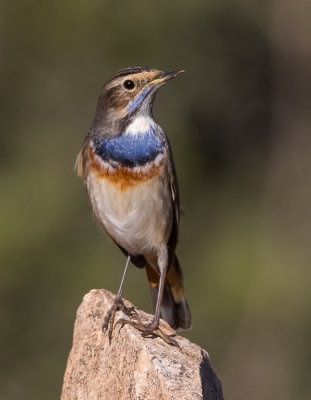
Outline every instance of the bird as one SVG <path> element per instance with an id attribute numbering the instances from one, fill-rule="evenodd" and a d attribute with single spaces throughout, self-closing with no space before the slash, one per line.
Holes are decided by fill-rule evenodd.
<path id="1" fill-rule="evenodd" d="M 112 306 L 104 318 L 103 331 L 107 332 L 111 341 L 113 329 L 118 323 L 130 325 L 139 330 L 144 338 L 158 336 L 171 345 L 177 345 L 175 340 L 163 332 L 160 326 L 160 318 L 166 320 L 173 329 L 189 329 L 191 325 L 191 315 L 185 293 L 182 270 L 176 255 L 180 216 L 179 193 L 177 177 L 170 144 L 167 135 L 153 117 L 153 106 L 157 91 L 165 83 L 181 74 L 185 70 L 176 70 L 167 72 L 147 67 L 128 67 L 117 72 L 105 83 L 100 93 L 94 119 L 75 164 L 77 174 L 84 180 L 95 219 L 126 256 L 126 262 L 119 289 Z M 126 273 L 130 262 L 139 268 L 146 270 L 154 308 L 153 320 L 148 324 L 143 324 L 134 309 L 126 307 L 122 299 L 122 291 Z M 114 326 L 115 315 L 118 310 L 122 310 L 127 318 L 120 318 Z"/>

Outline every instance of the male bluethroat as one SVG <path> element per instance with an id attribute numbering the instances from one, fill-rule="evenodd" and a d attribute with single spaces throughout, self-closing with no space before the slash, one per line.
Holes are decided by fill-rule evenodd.
<path id="1" fill-rule="evenodd" d="M 126 264 L 119 289 L 113 305 L 105 317 L 102 330 L 107 330 L 111 341 L 114 320 L 116 312 L 121 309 L 130 319 L 121 318 L 117 323 L 129 324 L 141 331 L 143 336 L 159 335 L 167 342 L 176 346 L 176 342 L 159 328 L 160 317 L 167 321 L 171 327 L 186 329 L 191 326 L 191 315 L 185 296 L 182 271 L 175 253 L 180 215 L 178 185 L 169 141 L 164 131 L 153 119 L 152 108 L 157 90 L 167 81 L 181 74 L 182 70 L 167 73 L 146 67 L 135 67 L 124 69 L 116 73 L 104 86 L 100 94 L 94 120 L 77 159 L 76 168 L 78 175 L 84 179 L 95 216 L 101 225 L 127 257 Z M 122 300 L 122 288 L 126 272 L 130 261 L 139 268 L 146 268 L 154 307 L 154 318 L 150 324 L 143 326 L 134 310 L 126 308 Z"/>

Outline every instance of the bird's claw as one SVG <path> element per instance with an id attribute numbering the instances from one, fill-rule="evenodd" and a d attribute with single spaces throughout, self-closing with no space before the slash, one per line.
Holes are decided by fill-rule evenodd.
<path id="1" fill-rule="evenodd" d="M 111 343 L 112 337 L 113 327 L 116 313 L 120 310 L 127 316 L 131 318 L 139 319 L 138 315 L 134 307 L 131 307 L 127 308 L 124 303 L 122 299 L 123 298 L 116 298 L 112 306 L 105 316 L 104 321 L 102 326 L 102 330 L 105 334 L 108 330 L 108 333 L 109 343 Z"/>
<path id="2" fill-rule="evenodd" d="M 140 320 L 137 322 L 123 318 L 121 318 L 116 322 L 115 327 L 120 324 L 121 328 L 126 324 L 133 326 L 136 329 L 140 331 L 142 336 L 145 338 L 150 337 L 148 338 L 153 338 L 157 336 L 161 338 L 167 343 L 173 346 L 180 348 L 178 342 L 168 335 L 162 331 L 158 325 L 153 324 L 153 322 L 147 325 L 142 324 Z"/>

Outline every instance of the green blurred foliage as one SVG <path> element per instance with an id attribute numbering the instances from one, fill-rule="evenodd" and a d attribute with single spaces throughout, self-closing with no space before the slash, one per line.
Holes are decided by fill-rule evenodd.
<path id="1" fill-rule="evenodd" d="M 281 92 L 283 100 L 288 95 L 277 75 L 275 46 L 283 41 L 275 41 L 270 21 L 277 21 L 269 2 L 247 3 L 242 0 L 230 1 L 152 2 L 135 0 L 130 2 L 86 1 L 13 1 L 1 2 L 1 58 L 0 63 L 1 77 L 0 224 L 0 398 L 9 400 L 22 399 L 55 399 L 60 393 L 64 369 L 71 341 L 75 312 L 84 294 L 93 288 L 102 287 L 117 291 L 125 259 L 93 222 L 85 188 L 73 171 L 74 161 L 93 118 L 98 94 L 103 83 L 115 70 L 132 65 L 147 65 L 165 70 L 184 68 L 186 73 L 160 90 L 155 106 L 155 117 L 170 136 L 180 185 L 183 215 L 178 252 L 185 275 L 186 289 L 193 315 L 193 329 L 185 335 L 208 350 L 214 367 L 223 382 L 225 397 L 232 399 L 307 399 L 311 396 L 310 377 L 310 252 L 308 240 L 310 236 L 310 169 L 307 135 L 298 135 L 296 130 L 288 129 L 285 142 L 278 129 L 286 125 L 289 115 L 280 113 L 274 103 Z M 132 268 L 126 282 L 124 295 L 142 309 L 152 310 L 144 271 Z M 301 133 L 309 131 L 306 120 Z"/>

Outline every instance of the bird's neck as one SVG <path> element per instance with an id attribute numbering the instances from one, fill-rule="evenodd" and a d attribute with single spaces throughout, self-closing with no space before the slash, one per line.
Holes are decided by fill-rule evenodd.
<path id="1" fill-rule="evenodd" d="M 123 167 L 138 167 L 154 161 L 157 159 L 162 159 L 162 155 L 164 150 L 164 143 L 162 138 L 155 134 L 157 126 L 153 119 L 151 117 L 141 116 L 136 116 L 127 126 L 121 135 L 117 135 L 111 138 L 98 138 L 94 140 L 92 145 L 94 149 L 95 154 L 103 160 L 113 166 L 117 163 L 119 165 Z"/>
<path id="2" fill-rule="evenodd" d="M 154 129 L 157 125 L 154 121 L 151 108 L 149 108 L 144 110 L 140 110 L 141 112 L 130 113 L 124 116 L 119 116 L 118 114 L 114 114 L 101 112 L 97 112 L 95 117 L 90 131 L 91 137 L 104 138 L 108 138 L 125 134 L 130 134 L 135 135 L 140 133 L 143 134 L 143 133 Z"/>

